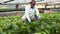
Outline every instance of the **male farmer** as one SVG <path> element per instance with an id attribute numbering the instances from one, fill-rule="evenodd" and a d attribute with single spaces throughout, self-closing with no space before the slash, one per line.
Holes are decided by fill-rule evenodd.
<path id="1" fill-rule="evenodd" d="M 23 22 L 24 21 L 28 20 L 28 22 L 32 22 L 32 20 L 38 20 L 40 18 L 38 9 L 35 5 L 35 0 L 32 0 L 30 3 L 30 5 L 26 5 L 25 8 L 25 13 L 22 18 Z"/>

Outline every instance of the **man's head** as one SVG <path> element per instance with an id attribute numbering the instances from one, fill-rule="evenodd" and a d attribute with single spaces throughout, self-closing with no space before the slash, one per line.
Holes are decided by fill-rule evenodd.
<path id="1" fill-rule="evenodd" d="M 31 8 L 34 8 L 35 4 L 35 0 L 32 0 L 30 4 L 31 4 Z"/>

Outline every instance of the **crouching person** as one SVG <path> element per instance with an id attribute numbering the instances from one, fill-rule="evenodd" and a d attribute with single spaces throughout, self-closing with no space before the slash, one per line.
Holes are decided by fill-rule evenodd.
<path id="1" fill-rule="evenodd" d="M 36 8 L 35 2 L 36 1 L 32 0 L 30 4 L 25 6 L 25 13 L 22 17 L 22 20 L 25 22 L 27 19 L 29 23 L 30 22 L 31 22 L 35 20 L 39 20 L 40 18 L 39 12 L 37 6 Z"/>

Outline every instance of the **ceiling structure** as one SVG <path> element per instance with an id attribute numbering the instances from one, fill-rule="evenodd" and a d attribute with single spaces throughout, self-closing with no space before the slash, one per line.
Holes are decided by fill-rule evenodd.
<path id="1" fill-rule="evenodd" d="M 28 3 L 32 1 L 30 0 L 12 0 L 14 1 L 8 0 L 0 0 L 0 3 L 3 3 L 7 1 L 11 1 L 6 3 L 9 4 L 19 3 Z M 34 0 L 39 2 L 37 3 L 46 3 L 44 2 L 53 3 L 60 3 L 60 0 Z"/>

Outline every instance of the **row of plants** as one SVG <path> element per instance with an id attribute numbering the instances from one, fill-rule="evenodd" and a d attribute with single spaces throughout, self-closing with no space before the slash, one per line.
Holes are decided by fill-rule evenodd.
<path id="1" fill-rule="evenodd" d="M 21 17 L 22 16 L 12 16 L 4 17 L 0 17 L 0 34 L 60 34 L 60 13 L 58 12 L 54 12 L 56 13 L 41 13 L 40 16 L 41 16 L 40 20 L 32 22 L 32 23 L 27 22 L 25 23 L 22 22 Z"/>
<path id="2" fill-rule="evenodd" d="M 16 8 L 9 8 L 6 6 L 2 6 L 4 7 L 0 7 L 0 11 L 24 11 L 26 9 L 22 8 L 18 8 L 20 9 Z"/>

